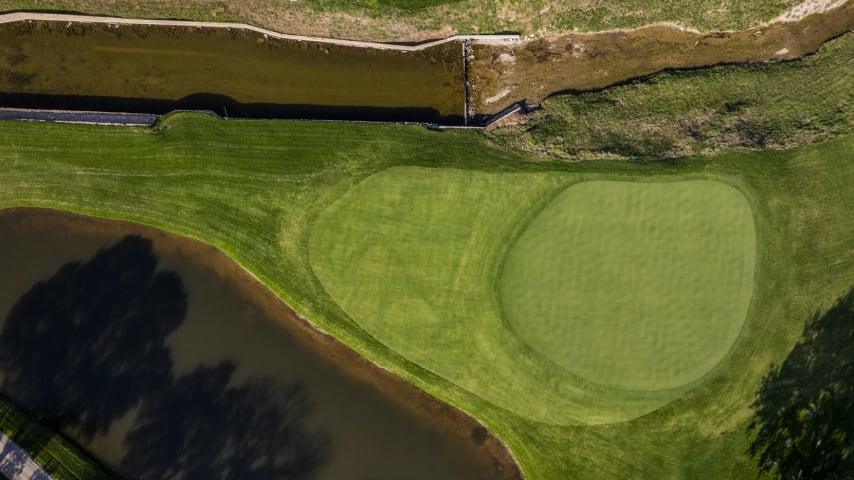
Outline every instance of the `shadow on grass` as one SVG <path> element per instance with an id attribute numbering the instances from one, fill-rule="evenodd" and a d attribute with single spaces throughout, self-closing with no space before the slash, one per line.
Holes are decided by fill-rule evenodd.
<path id="1" fill-rule="evenodd" d="M 227 362 L 213 367 L 201 366 L 189 374 L 175 378 L 167 337 L 184 323 L 188 297 L 178 274 L 160 271 L 150 240 L 131 235 L 101 251 L 86 263 L 74 262 L 62 266 L 52 278 L 37 283 L 14 305 L 0 333 L 0 388 L 11 401 L 46 426 L 83 443 L 109 431 L 113 423 L 139 407 L 130 431 L 124 440 L 126 452 L 116 471 L 125 477 L 143 479 L 182 478 L 186 480 L 205 479 L 310 478 L 328 457 L 326 435 L 309 431 L 302 423 L 311 410 L 308 396 L 300 383 L 283 384 L 257 377 L 236 385 L 231 381 L 237 365 Z M 34 457 L 56 436 L 48 428 L 32 427 L 32 420 L 0 418 L 21 425 L 20 444 Z"/>
<path id="2" fill-rule="evenodd" d="M 754 416 L 747 430 L 756 435 L 748 451 L 758 460 L 761 471 L 783 480 L 854 480 L 854 288 L 825 313 L 815 315 L 807 325 L 802 338 L 780 366 L 773 366 L 764 379 L 752 408 Z"/>
<path id="3" fill-rule="evenodd" d="M 51 480 L 50 476 L 33 461 L 27 451 L 9 438 L 4 438 L 2 448 L 0 448 L 0 478 L 7 478 L 11 480 L 18 480 L 26 478 L 28 480 Z"/>
<path id="4" fill-rule="evenodd" d="M 16 479 L 23 471 L 29 458 L 27 454 L 19 448 L 12 441 L 7 441 L 0 451 L 0 478 Z"/>
<path id="5" fill-rule="evenodd" d="M 223 118 L 248 119 L 293 119 L 392 122 L 427 122 L 445 125 L 463 125 L 463 115 L 443 115 L 433 107 L 392 107 L 346 106 L 304 104 L 241 103 L 228 96 L 210 93 L 196 93 L 177 100 L 117 97 L 109 96 L 65 95 L 0 92 L 0 106 L 9 108 L 61 110 L 101 112 L 124 112 L 163 115 L 174 111 L 189 110 L 215 113 Z M 24 77 L 24 83 L 30 81 Z"/>

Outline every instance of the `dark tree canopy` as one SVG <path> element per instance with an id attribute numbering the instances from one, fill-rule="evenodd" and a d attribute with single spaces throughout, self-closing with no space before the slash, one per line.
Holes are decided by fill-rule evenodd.
<path id="1" fill-rule="evenodd" d="M 236 365 L 227 361 L 214 367 L 199 367 L 189 374 L 178 378 L 171 389 L 158 398 L 148 399 L 144 402 L 137 421 L 126 439 L 127 453 L 118 471 L 141 480 L 171 478 L 181 478 L 185 480 L 228 480 L 281 479 L 298 480 L 311 478 L 327 456 L 327 443 L 324 436 L 311 432 L 302 425 L 310 409 L 303 385 L 296 383 L 279 388 L 273 380 L 253 379 L 243 385 L 229 386 Z"/>
<path id="2" fill-rule="evenodd" d="M 83 438 L 106 432 L 112 422 L 128 412 L 139 400 L 141 393 L 162 389 L 171 383 L 172 360 L 164 339 L 183 322 L 187 300 L 182 281 L 173 273 L 156 271 L 158 261 L 152 250 L 151 241 L 137 236 L 127 236 L 114 246 L 100 251 L 86 263 L 69 263 L 60 268 L 52 278 L 34 285 L 13 307 L 0 334 L 0 367 L 3 373 L 2 391 L 17 404 L 34 416 L 59 429 L 73 428 Z"/>
<path id="3" fill-rule="evenodd" d="M 806 327 L 802 338 L 796 345 L 782 365 L 773 367 L 764 379 L 753 406 L 754 417 L 748 429 L 756 435 L 749 452 L 758 459 L 761 469 L 785 480 L 854 480 L 854 289 L 823 314 L 815 316 Z"/>

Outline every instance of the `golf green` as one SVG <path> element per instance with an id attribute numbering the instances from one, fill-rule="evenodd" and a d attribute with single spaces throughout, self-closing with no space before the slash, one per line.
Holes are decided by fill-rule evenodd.
<path id="1" fill-rule="evenodd" d="M 577 177 L 561 174 L 511 174 L 406 167 L 380 171 L 351 188 L 318 217 L 308 246 L 313 270 L 329 295 L 369 334 L 403 356 L 495 404 L 534 420 L 567 423 L 605 423 L 632 419 L 670 402 L 724 357 L 739 334 L 752 295 L 755 237 L 751 208 L 740 191 L 717 181 L 691 180 L 666 183 L 598 181 L 578 182 Z"/>
<path id="2" fill-rule="evenodd" d="M 532 349 L 567 370 L 593 383 L 628 390 L 660 390 L 678 388 L 702 377 L 726 355 L 739 335 L 750 305 L 755 259 L 755 234 L 751 208 L 741 191 L 713 180 L 656 183 L 594 181 L 578 183 L 562 192 L 530 223 L 506 257 L 498 285 L 504 314 L 514 330 Z"/>
<path id="3" fill-rule="evenodd" d="M 443 400 L 472 414 L 509 445 L 528 479 L 628 479 L 755 480 L 760 473 L 746 428 L 755 417 L 750 407 L 771 365 L 781 365 L 801 338 L 805 323 L 828 308 L 854 284 L 854 188 L 854 136 L 845 135 L 802 148 L 773 152 L 731 152 L 664 163 L 550 161 L 514 155 L 487 146 L 482 134 L 467 130 L 436 132 L 413 126 L 323 122 L 222 121 L 198 114 L 176 114 L 163 119 L 155 130 L 81 125 L 0 122 L 0 207 L 39 206 L 143 223 L 210 243 L 238 262 L 306 318 L 365 357 Z M 531 348 L 504 312 L 508 298 L 498 298 L 508 263 L 537 224 L 566 197 L 598 185 L 597 198 L 617 195 L 618 187 L 690 186 L 699 179 L 737 184 L 755 211 L 756 274 L 751 305 L 735 345 L 704 379 L 673 390 L 628 390 L 593 384 Z M 39 463 L 75 467 L 77 455 L 31 434 L 28 424 L 6 417 L 4 429 L 16 437 L 29 436 Z M 666 215 L 687 207 L 679 198 L 657 213 Z M 702 213 L 725 215 L 716 199 Z M 785 67 L 807 74 L 811 70 L 792 62 Z M 647 223 L 661 220 L 647 210 Z M 761 79 L 771 88 L 777 76 Z M 483 437 L 480 429 L 471 432 L 474 441 Z M 589 214 L 607 218 L 602 208 Z M 832 53 L 845 60 L 846 49 Z"/>

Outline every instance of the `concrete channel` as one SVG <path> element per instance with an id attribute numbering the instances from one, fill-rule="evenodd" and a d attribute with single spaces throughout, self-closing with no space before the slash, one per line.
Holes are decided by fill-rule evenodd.
<path id="1" fill-rule="evenodd" d="M 415 45 L 392 44 L 291 35 L 243 24 L 163 20 L 146 20 L 66 14 L 18 12 L 0 15 L 0 43 L 6 46 L 0 57 L 0 107 L 8 109 L 1 118 L 129 125 L 152 123 L 149 116 L 132 117 L 131 114 L 162 115 L 175 110 L 210 110 L 225 118 L 320 120 L 363 120 L 393 123 L 407 122 L 452 126 L 478 125 L 469 100 L 468 65 L 472 45 L 511 45 L 521 40 L 518 35 L 459 35 Z M 86 112 L 74 116 L 69 111 Z"/>

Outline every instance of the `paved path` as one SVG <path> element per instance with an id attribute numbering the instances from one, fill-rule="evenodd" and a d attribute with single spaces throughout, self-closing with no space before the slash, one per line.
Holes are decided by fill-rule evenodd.
<path id="1" fill-rule="evenodd" d="M 252 31 L 271 37 L 280 39 L 321 43 L 384 50 L 409 51 L 420 51 L 443 43 L 466 40 L 487 44 L 512 44 L 519 41 L 519 35 L 458 35 L 435 41 L 412 46 L 327 38 L 285 34 L 241 23 L 229 23 L 144 19 L 135 19 L 81 15 L 46 13 L 16 12 L 0 15 L 0 24 L 30 20 L 37 21 L 47 21 L 77 23 L 92 23 L 114 25 L 151 25 L 229 29 L 240 29 Z"/>
<path id="2" fill-rule="evenodd" d="M 75 123 L 105 125 L 138 126 L 153 126 L 160 116 L 153 114 L 131 113 L 102 112 L 82 111 L 50 110 L 6 108 L 0 107 L 0 120 L 22 120 L 67 123 Z"/>
<path id="3" fill-rule="evenodd" d="M 39 465 L 37 465 L 26 451 L 21 448 L 6 435 L 0 431 L 0 474 L 9 480 L 53 480 Z"/>

